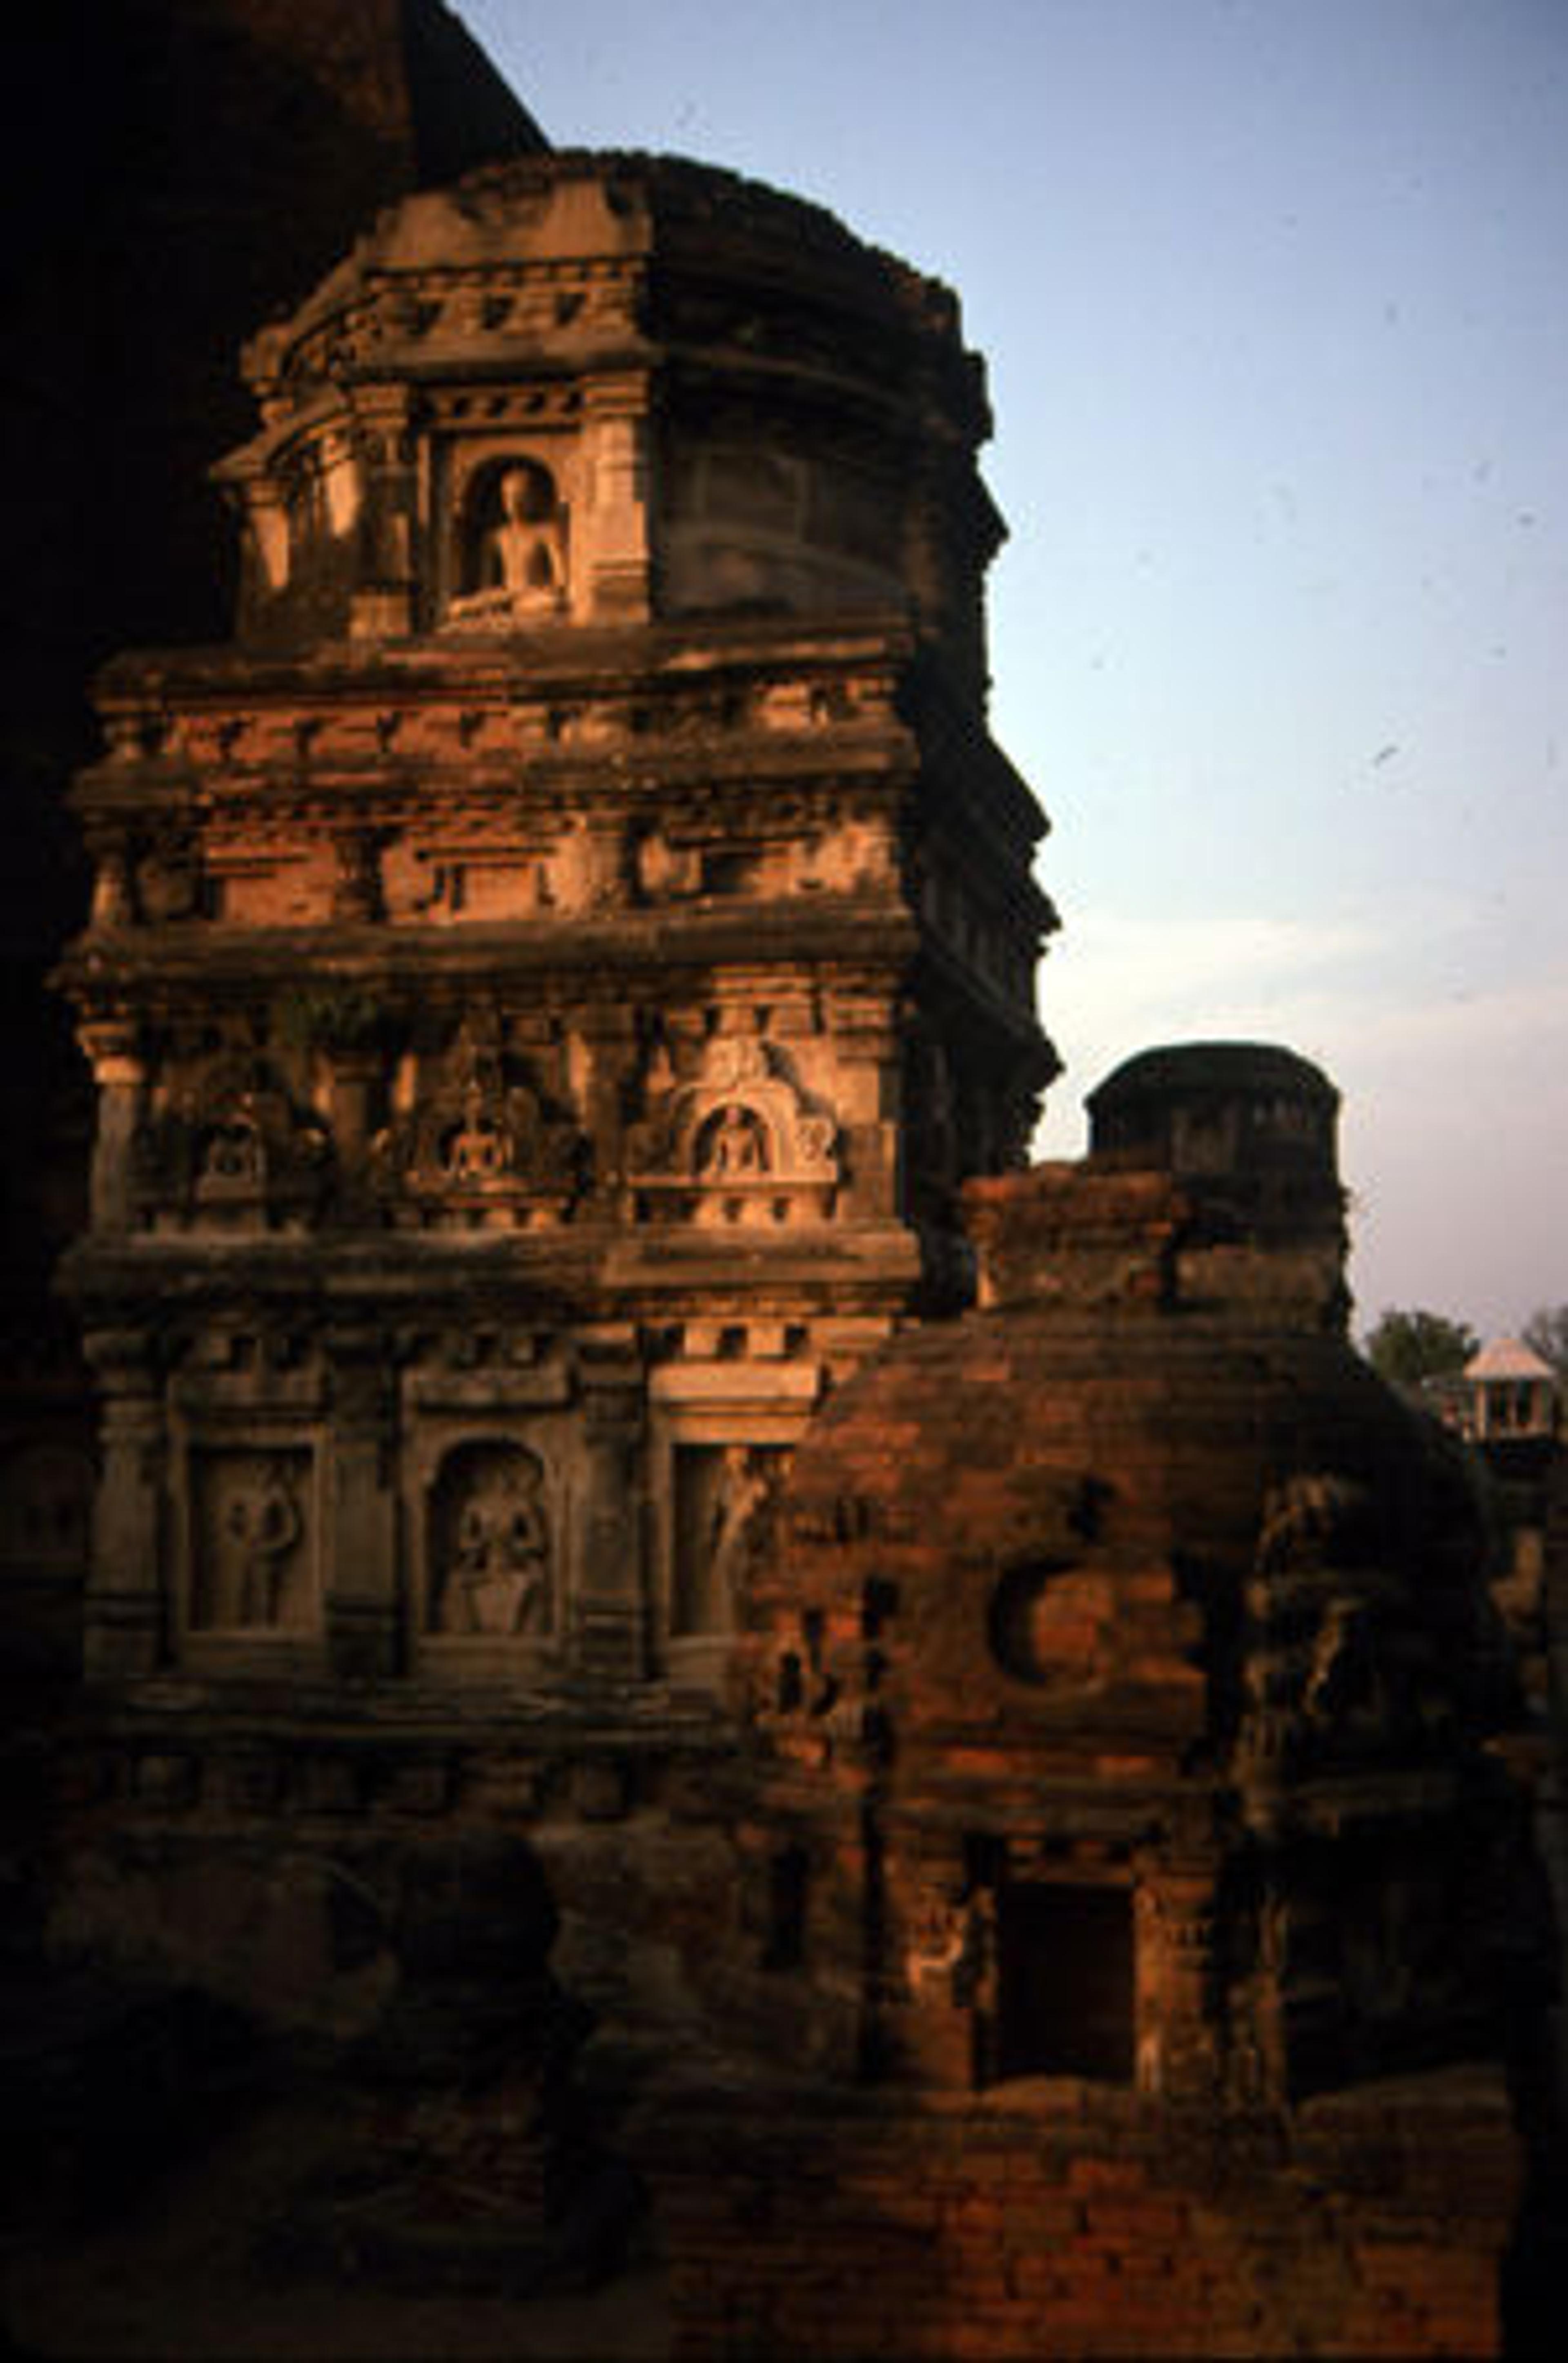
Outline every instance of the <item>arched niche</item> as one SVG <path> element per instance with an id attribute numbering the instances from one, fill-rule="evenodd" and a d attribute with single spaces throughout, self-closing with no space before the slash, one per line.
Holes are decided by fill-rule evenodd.
<path id="1" fill-rule="evenodd" d="M 547 1638 L 556 1625 L 556 1544 L 545 1465 L 532 1449 L 513 1441 L 490 1438 L 458 1443 L 442 1459 L 427 1499 L 425 1626 L 430 1636 L 460 1640 L 512 1641 Z"/>
<path id="2" fill-rule="evenodd" d="M 475 469 L 463 485 L 456 505 L 448 618 L 455 623 L 494 627 L 545 620 L 563 613 L 569 601 L 567 510 L 555 472 L 536 456 L 514 452 L 495 456 Z"/>

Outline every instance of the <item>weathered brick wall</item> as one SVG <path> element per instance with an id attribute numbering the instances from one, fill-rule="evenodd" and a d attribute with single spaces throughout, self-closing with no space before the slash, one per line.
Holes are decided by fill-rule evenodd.
<path id="1" fill-rule="evenodd" d="M 1287 2159 L 1218 2158 L 1171 2142 L 1109 2141 L 1081 2118 L 1038 2125 L 968 2113 L 776 2121 L 772 2135 L 731 2142 L 723 2124 L 691 2125 L 688 2169 L 664 2190 L 678 2356 L 984 2357 L 1054 2355 L 1491 2355 L 1500 2350 L 1499 2268 L 1516 2194 L 1516 2161 L 1498 2088 L 1463 2079 L 1414 2102 L 1359 2096 L 1302 2119 Z"/>

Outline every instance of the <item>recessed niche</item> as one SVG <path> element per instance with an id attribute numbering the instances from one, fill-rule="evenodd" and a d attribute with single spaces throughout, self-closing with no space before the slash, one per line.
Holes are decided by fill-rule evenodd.
<path id="1" fill-rule="evenodd" d="M 999 1998 L 996 2054 L 999 2077 L 1072 2076 L 1110 2082 L 1131 2082 L 1135 2069 L 1133 1925 L 1130 1889 L 1043 1883 L 1005 1883 L 997 1892 Z"/>
<path id="2" fill-rule="evenodd" d="M 801 1967 L 805 1955 L 809 1872 L 808 1858 L 803 1849 L 792 1846 L 773 1856 L 768 1864 L 767 1930 L 762 1966 L 767 1969 L 780 1970 Z"/>
<path id="3" fill-rule="evenodd" d="M 1016 1681 L 1036 1686 L 1089 1676 L 1099 1638 L 1098 1620 L 1076 1595 L 1085 1588 L 1066 1563 L 1033 1561 L 1009 1570 L 1000 1577 L 991 1595 L 988 1617 L 988 1642 L 996 1663 Z"/>

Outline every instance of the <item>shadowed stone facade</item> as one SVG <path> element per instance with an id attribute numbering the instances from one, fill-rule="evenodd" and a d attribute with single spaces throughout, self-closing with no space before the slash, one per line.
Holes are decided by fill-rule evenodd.
<path id="1" fill-rule="evenodd" d="M 87 910 L 88 876 L 65 793 L 72 772 L 98 748 L 90 681 L 105 658 L 138 639 L 200 640 L 229 629 L 237 568 L 211 463 L 249 430 L 254 412 L 233 361 L 241 338 L 281 306 L 297 302 L 378 208 L 407 191 L 546 144 L 536 126 L 440 0 L 64 0 L 64 6 L 11 11 L 0 90 L 0 183 L 13 231 L 6 249 L 0 427 L 11 462 L 5 515 L 6 628 L 0 636 L 0 1121 L 6 1147 L 0 1210 L 0 1683 L 15 1665 L 20 1714 L 74 1661 L 94 1472 L 94 1422 L 75 1326 L 50 1287 L 57 1258 L 85 1226 L 94 1088 L 47 974 Z"/>
<path id="2" fill-rule="evenodd" d="M 1031 875 L 1044 817 L 988 734 L 982 578 L 1002 531 L 976 464 L 990 421 L 952 296 L 806 204 L 676 159 L 538 152 L 527 121 L 500 127 L 518 158 L 400 202 L 244 358 L 257 425 L 216 467 L 240 550 L 234 638 L 117 658 L 97 684 L 105 749 L 76 781 L 92 909 L 60 972 L 94 1079 L 91 1211 L 64 1276 L 102 1405 L 97 1465 L 40 1463 L 17 1514 L 34 1558 L 85 1569 L 85 1688 L 50 1744 L 49 1949 L 232 2004 L 284 2063 L 331 2062 L 339 2180 L 279 2192 L 262 2251 L 280 2267 L 525 2291 L 615 2258 L 633 2207 L 594 2118 L 611 2094 L 666 2233 L 682 2353 L 1489 2352 L 1530 2161 L 1501 2072 L 1545 1943 L 1515 1793 L 1489 1744 L 1508 1706 L 1463 1470 L 1349 1351 L 1333 1087 L 1302 1059 L 1255 1045 L 1150 1053 L 1101 1087 L 1085 1164 L 1019 1171 L 1054 1055 L 1033 1015 L 1033 966 L 1055 914 Z M 391 17 L 366 0 L 337 29 L 385 40 Z"/>
<path id="3" fill-rule="evenodd" d="M 228 649 L 121 660 L 100 685 L 108 753 L 76 790 L 95 871 L 92 922 L 64 967 L 100 1091 L 91 1226 L 70 1272 L 105 1405 L 105 1457 L 86 1647 L 96 1675 L 332 1673 L 447 1682 L 695 1681 L 733 1622 L 724 1537 L 839 1371 L 919 1304 L 953 1292 L 955 1183 L 1021 1159 L 1051 1057 L 1032 1015 L 1032 962 L 1051 910 L 1028 875 L 1041 815 L 984 730 L 980 574 L 999 531 L 973 465 L 988 416 L 949 297 L 799 204 L 685 164 L 562 155 L 502 169 L 388 215 L 297 315 L 248 349 L 263 431 L 219 470 L 239 505 L 247 550 L 237 641 Z"/>
<path id="4" fill-rule="evenodd" d="M 556 1970 L 594 2014 L 623 2090 L 670 2057 L 716 2057 L 711 1988 L 729 1974 L 738 1729 L 725 1697 L 748 1534 L 831 1389 L 901 1325 L 969 1292 L 958 1186 L 1021 1161 L 1053 1056 L 1032 1014 L 1032 965 L 1054 914 L 1030 874 L 1043 817 L 986 731 L 981 580 L 1000 529 L 975 467 L 989 417 L 951 297 L 799 202 L 669 160 L 558 155 L 496 169 L 388 213 L 301 309 L 247 350 L 261 431 L 220 465 L 245 548 L 235 641 L 117 660 L 98 684 L 107 751 L 75 789 L 94 872 L 91 919 L 61 969 L 98 1087 L 92 1220 L 66 1275 L 103 1403 L 81 1714 L 69 1732 L 53 1943 L 201 1985 L 281 2031 L 386 2060 L 397 2014 L 451 2014 L 408 1933 L 410 1867 L 506 1836 L 524 1887 L 542 1869 L 560 1920 Z M 493 1887 L 461 1884 L 458 1913 L 482 1955 Z M 495 2084 L 453 2151 L 460 2160 L 511 2102 Z"/>

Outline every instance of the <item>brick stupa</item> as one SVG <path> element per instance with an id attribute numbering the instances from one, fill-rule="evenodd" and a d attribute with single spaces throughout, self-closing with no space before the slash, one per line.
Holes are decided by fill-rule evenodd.
<path id="1" fill-rule="evenodd" d="M 798 1455 L 753 1587 L 745 1698 L 757 1757 L 747 1849 L 756 1971 L 735 2001 L 772 2098 L 744 2110 L 697 2097 L 676 2285 L 701 2354 L 743 2331 L 764 2352 L 928 2355 L 1491 2352 L 1523 2164 L 1504 2075 L 1505 2011 L 1533 1975 L 1543 1935 L 1515 1792 L 1485 1745 L 1505 1699 L 1479 1508 L 1457 1448 L 1381 1383 L 1347 1343 L 1333 1089 L 1303 1059 L 1259 1046 L 1218 1044 L 1136 1059 L 1097 1093 L 1088 1159 L 970 1187 L 984 1309 L 901 1337 L 828 1406 Z"/>

